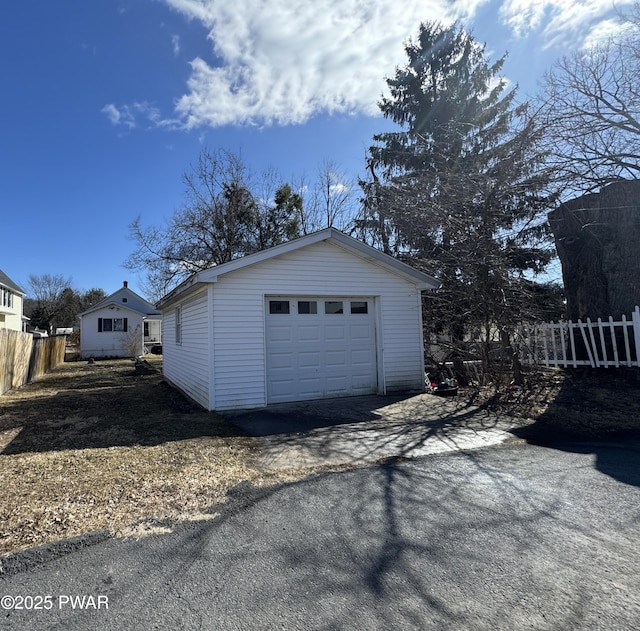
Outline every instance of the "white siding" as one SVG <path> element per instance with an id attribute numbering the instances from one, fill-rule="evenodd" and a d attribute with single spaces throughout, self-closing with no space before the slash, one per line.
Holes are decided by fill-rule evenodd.
<path id="1" fill-rule="evenodd" d="M 149 347 L 153 344 L 160 344 L 162 339 L 161 331 L 162 325 L 162 321 L 159 319 L 146 319 L 146 325 L 148 329 L 148 336 L 145 336 L 145 342 Z"/>
<path id="2" fill-rule="evenodd" d="M 205 289 L 166 310 L 163 319 L 163 374 L 168 381 L 176 386 L 205 408 L 213 407 L 210 403 L 210 359 L 208 291 Z M 181 343 L 176 344 L 175 311 L 178 304 L 181 308 L 182 326 Z"/>
<path id="3" fill-rule="evenodd" d="M 382 368 L 379 390 L 382 394 L 423 389 L 423 351 L 421 343 L 421 326 L 419 292 L 411 282 L 336 245 L 323 242 L 223 275 L 213 286 L 213 331 L 214 335 L 213 374 L 215 381 L 215 408 L 222 409 L 258 407 L 266 405 L 264 295 L 354 296 L 375 296 L 378 306 L 379 363 Z M 167 323 L 165 336 L 171 333 L 171 326 Z M 171 313 L 170 309 L 165 312 L 165 317 Z"/>
<path id="4" fill-rule="evenodd" d="M 6 306 L 0 302 L 0 328 L 18 331 L 22 331 L 23 297 L 14 291 L 7 288 L 1 288 L 10 295 L 11 306 Z M 0 296 L 2 296 L 2 292 L 0 290 Z"/>
<path id="5" fill-rule="evenodd" d="M 93 357 L 97 358 L 106 357 L 129 357 L 130 353 L 125 340 L 129 334 L 132 334 L 139 326 L 140 348 L 142 343 L 143 332 L 142 315 L 125 308 L 110 308 L 106 307 L 81 316 L 81 354 L 83 358 Z M 98 318 L 127 318 L 127 332 L 99 331 Z"/>

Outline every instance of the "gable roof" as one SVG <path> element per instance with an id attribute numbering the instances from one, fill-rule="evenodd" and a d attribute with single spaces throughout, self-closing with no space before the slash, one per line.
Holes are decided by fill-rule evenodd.
<path id="1" fill-rule="evenodd" d="M 0 284 L 13 291 L 20 294 L 24 295 L 25 291 L 21 288 L 10 278 L 0 269 Z"/>
<path id="2" fill-rule="evenodd" d="M 161 312 L 150 303 L 130 289 L 129 289 L 125 282 L 124 286 L 109 296 L 97 303 L 79 315 L 80 317 L 104 308 L 111 306 L 117 306 L 148 316 L 160 316 Z"/>
<path id="3" fill-rule="evenodd" d="M 325 241 L 338 246 L 374 264 L 378 265 L 412 281 L 421 289 L 436 289 L 440 287 L 440 283 L 434 278 L 364 243 L 353 238 L 334 228 L 326 229 L 303 236 L 262 251 L 245 256 L 204 270 L 193 275 L 161 299 L 156 306 L 163 308 L 172 303 L 185 293 L 189 293 L 198 286 L 205 283 L 214 283 L 222 276 L 240 269 L 246 268 L 272 258 L 298 250 L 313 244 Z"/>

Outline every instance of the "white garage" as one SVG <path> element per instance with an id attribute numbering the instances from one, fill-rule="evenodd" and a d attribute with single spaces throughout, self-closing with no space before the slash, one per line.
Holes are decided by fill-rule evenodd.
<path id="1" fill-rule="evenodd" d="M 158 305 L 163 313 L 164 378 L 209 410 L 248 409 L 283 402 L 349 396 L 421 391 L 424 386 L 421 291 L 438 287 L 436 280 L 334 229 L 330 228 L 198 273 L 167 295 Z"/>

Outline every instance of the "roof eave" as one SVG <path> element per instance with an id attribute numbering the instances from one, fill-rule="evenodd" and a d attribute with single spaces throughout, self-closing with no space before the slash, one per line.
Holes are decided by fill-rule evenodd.
<path id="1" fill-rule="evenodd" d="M 161 312 L 154 314 L 150 314 L 144 311 L 140 311 L 131 307 L 123 303 L 119 303 L 115 301 L 111 301 L 109 302 L 101 302 L 97 304 L 83 312 L 77 315 L 80 318 L 84 316 L 100 310 L 106 308 L 115 308 L 115 307 L 123 309 L 133 313 L 145 316 L 154 315 L 161 317 Z"/>

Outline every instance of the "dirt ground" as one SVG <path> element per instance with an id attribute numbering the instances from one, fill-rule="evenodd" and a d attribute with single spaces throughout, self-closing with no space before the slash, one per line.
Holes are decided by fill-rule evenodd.
<path id="1" fill-rule="evenodd" d="M 66 363 L 36 382 L 0 396 L 0 555 L 87 533 L 107 531 L 118 536 L 142 536 L 167 529 L 174 521 L 212 519 L 228 499 L 228 492 L 240 483 L 262 487 L 299 479 L 321 469 L 265 471 L 256 467 L 257 442 L 212 413 L 203 411 L 165 383 L 157 369 L 138 374 L 131 360 L 102 360 L 91 364 L 82 361 Z M 502 413 L 522 418 L 521 437 L 538 439 L 542 437 L 599 438 L 638 433 L 640 404 L 640 370 L 581 373 L 551 372 L 529 375 L 524 389 L 465 391 L 458 395 Z M 161 357 L 150 356 L 149 362 L 161 367 Z"/>

